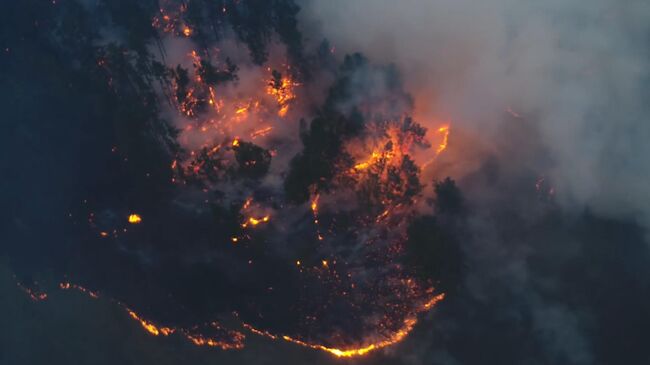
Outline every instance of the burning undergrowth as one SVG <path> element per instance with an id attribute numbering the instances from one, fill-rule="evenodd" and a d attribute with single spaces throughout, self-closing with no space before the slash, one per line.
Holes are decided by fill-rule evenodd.
<path id="1" fill-rule="evenodd" d="M 101 1 L 97 6 L 71 2 L 38 7 L 43 26 L 53 31 L 42 39 L 74 64 L 70 72 L 109 101 L 103 109 L 105 140 L 95 147 L 111 172 L 82 184 L 83 198 L 70 203 L 66 231 L 70 243 L 56 255 L 56 267 L 63 275 L 59 289 L 74 289 L 113 301 L 154 336 L 181 335 L 193 343 L 227 349 L 244 347 L 246 335 L 259 335 L 346 356 L 360 355 L 399 342 L 412 330 L 421 314 L 445 297 L 441 287 L 452 287 L 445 274 L 425 275 L 407 251 L 412 224 L 431 208 L 432 183 L 421 178 L 422 164 L 428 164 L 447 147 L 449 125 L 430 131 L 412 118 L 413 99 L 403 88 L 398 71 L 392 66 L 377 66 L 360 54 L 339 57 L 328 44 L 306 45 L 296 27 L 297 6 L 291 1 L 198 1 L 132 2 Z M 458 193 L 452 181 L 446 183 L 452 194 Z M 38 300 L 46 298 L 39 294 L 29 294 Z M 416 160 L 415 153 L 428 157 Z"/>
<path id="2" fill-rule="evenodd" d="M 612 0 L 558 2 L 462 1 L 159 0 L 4 1 L 0 15 L 0 90 L 3 103 L 2 164 L 0 265 L 10 264 L 19 297 L 0 300 L 7 330 L 0 335 L 0 362 L 15 363 L 71 362 L 122 351 L 122 360 L 103 358 L 110 363 L 133 362 L 135 349 L 160 362 L 162 353 L 177 354 L 178 362 L 200 363 L 177 350 L 205 355 L 209 362 L 302 362 L 292 355 L 331 362 L 329 355 L 348 357 L 373 353 L 363 363 L 646 364 L 648 316 L 647 167 L 647 5 L 634 0 L 623 6 Z M 64 311 L 93 327 L 91 339 L 82 334 Z M 121 320 L 130 334 L 113 332 Z M 376 351 L 398 343 L 394 351 Z"/>

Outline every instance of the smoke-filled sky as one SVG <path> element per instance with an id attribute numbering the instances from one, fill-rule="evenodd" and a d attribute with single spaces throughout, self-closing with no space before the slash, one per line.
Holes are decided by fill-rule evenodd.
<path id="1" fill-rule="evenodd" d="M 310 1 L 304 12 L 305 26 L 320 29 L 342 51 L 360 50 L 374 59 L 396 63 L 403 73 L 408 89 L 415 91 L 417 108 L 426 114 L 441 115 L 495 143 L 512 138 L 500 129 L 504 110 L 509 108 L 529 120 L 542 144 L 550 161 L 545 171 L 557 187 L 559 200 L 569 209 L 587 205 L 598 212 L 615 217 L 636 219 L 648 225 L 650 201 L 650 166 L 647 140 L 650 136 L 649 109 L 649 77 L 650 5 L 645 1 L 437 1 Z"/>
<path id="2" fill-rule="evenodd" d="M 428 363 L 453 364 L 517 363 L 638 364 L 648 361 L 649 351 L 643 347 L 647 310 L 648 274 L 642 262 L 647 260 L 647 230 L 650 225 L 650 121 L 650 3 L 643 1 L 371 1 L 310 1 L 303 15 L 306 24 L 322 31 L 343 52 L 357 48 L 374 59 L 396 63 L 403 72 L 406 87 L 416 92 L 416 109 L 424 115 L 442 116 L 474 137 L 465 141 L 451 139 L 451 146 L 460 150 L 454 157 L 456 178 L 466 177 L 466 189 L 489 213 L 480 214 L 472 223 L 471 242 L 464 247 L 471 263 L 466 285 L 471 298 L 453 318 L 435 317 L 436 330 L 427 344 Z M 522 172 L 532 170 L 551 182 L 562 218 L 554 217 L 551 224 L 526 202 L 519 202 Z M 493 168 L 501 173 L 500 179 L 477 182 L 477 176 L 491 173 L 483 166 L 470 163 L 477 148 L 494 152 Z M 518 117 L 506 123 L 503 111 Z"/>
<path id="3" fill-rule="evenodd" d="M 646 1 L 375 0 L 55 1 L 30 0 L 0 5 L 0 98 L 3 112 L 0 213 L 0 364 L 189 364 L 529 364 L 649 364 L 650 317 L 650 122 L 650 4 Z"/>

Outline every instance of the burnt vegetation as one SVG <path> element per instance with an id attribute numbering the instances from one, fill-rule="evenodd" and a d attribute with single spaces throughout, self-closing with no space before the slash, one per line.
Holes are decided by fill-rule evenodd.
<path id="1" fill-rule="evenodd" d="M 368 344 L 368 333 L 382 327 L 385 347 L 402 339 L 415 321 L 432 294 L 424 287 L 433 282 L 440 292 L 457 280 L 455 257 L 457 244 L 440 224 L 440 215 L 453 215 L 454 192 L 436 187 L 443 211 L 410 223 L 407 268 L 391 260 L 404 241 L 398 229 L 424 191 L 419 168 L 410 153 L 413 148 L 429 148 L 424 127 L 406 115 L 413 105 L 394 66 L 376 66 L 359 53 L 345 56 L 338 67 L 327 42 L 307 52 L 297 26 L 298 6 L 291 0 L 227 1 L 99 1 L 95 4 L 73 1 L 49 2 L 28 0 L 5 4 L 0 26 L 2 80 L 9 112 L 7 147 L 15 151 L 31 145 L 39 154 L 29 159 L 44 163 L 43 169 L 8 168 L 13 184 L 28 186 L 46 214 L 36 213 L 16 196 L 8 197 L 7 205 L 26 222 L 11 227 L 14 241 L 23 243 L 1 248 L 15 261 L 17 274 L 29 278 L 32 272 L 47 271 L 75 280 L 137 310 L 139 317 L 189 331 L 216 332 L 204 322 L 236 310 L 244 321 L 307 341 L 346 348 Z M 297 153 L 288 157 L 288 169 L 278 176 L 279 191 L 267 186 L 275 152 L 256 141 L 257 133 L 240 139 L 226 134 L 212 144 L 191 149 L 179 142 L 181 133 L 168 109 L 195 123 L 219 108 L 214 90 L 238 84 L 243 67 L 227 56 L 215 61 L 213 44 L 234 34 L 235 40 L 248 48 L 251 64 L 266 66 L 273 41 L 284 44 L 291 67 L 281 71 L 273 69 L 266 84 L 277 99 L 281 119 L 294 97 L 290 89 L 320 71 L 333 75 L 323 105 L 309 106 L 316 111 L 300 119 Z M 198 46 L 192 53 L 192 66 L 168 63 L 165 36 L 184 37 Z M 316 197 L 348 193 L 355 208 L 345 211 L 317 209 Z M 249 100 L 235 107 L 234 115 L 253 113 L 258 104 Z M 284 223 L 274 226 L 271 213 L 294 209 Z M 143 217 L 142 223 L 125 225 L 121 216 L 136 211 Z M 374 146 L 372 151 L 351 151 L 350 144 Z M 34 181 L 51 181 L 43 193 Z M 61 141 L 46 149 L 40 140 Z M 424 280 L 407 281 L 416 271 Z"/>

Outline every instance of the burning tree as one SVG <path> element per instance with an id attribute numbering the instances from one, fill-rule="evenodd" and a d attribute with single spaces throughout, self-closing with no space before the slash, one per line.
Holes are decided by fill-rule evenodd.
<path id="1" fill-rule="evenodd" d="M 413 328 L 420 314 L 442 299 L 447 261 L 434 261 L 435 270 L 426 273 L 428 262 L 408 261 L 408 250 L 428 258 L 452 250 L 434 217 L 415 218 L 426 187 L 420 180 L 421 168 L 413 153 L 431 148 L 426 128 L 412 118 L 413 100 L 404 89 L 395 66 L 376 66 L 360 54 L 345 55 L 338 68 L 330 66 L 338 61 L 326 41 L 308 50 L 296 25 L 297 4 L 290 0 L 159 1 L 103 1 L 89 9 L 72 0 L 50 7 L 29 1 L 42 16 L 42 40 L 62 59 L 74 55 L 74 62 L 65 69 L 81 85 L 74 95 L 94 94 L 78 106 L 80 114 L 96 115 L 103 144 L 87 147 L 102 159 L 87 164 L 94 172 L 103 158 L 116 174 L 96 173 L 101 177 L 84 188 L 83 194 L 100 198 L 82 204 L 70 215 L 88 217 L 71 228 L 84 244 L 75 247 L 65 274 L 82 279 L 84 286 L 63 285 L 67 288 L 99 287 L 150 333 L 159 336 L 180 335 L 195 344 L 231 349 L 243 346 L 244 337 L 240 331 L 214 323 L 215 318 L 235 312 L 238 321 L 252 333 L 343 356 L 359 356 L 401 341 Z M 439 214 L 454 213 L 457 199 L 449 184 L 437 185 Z M 106 41 L 89 20 L 125 36 Z M 243 43 L 249 50 L 245 57 L 228 47 L 228 42 Z M 135 210 L 146 219 L 124 221 Z M 178 57 L 174 43 L 191 49 Z"/>

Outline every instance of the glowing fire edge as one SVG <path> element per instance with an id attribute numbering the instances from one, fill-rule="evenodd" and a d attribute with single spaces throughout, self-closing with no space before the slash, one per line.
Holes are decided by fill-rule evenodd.
<path id="1" fill-rule="evenodd" d="M 411 316 L 404 320 L 404 326 L 384 340 L 357 348 L 341 349 L 328 347 L 323 345 L 309 343 L 286 335 L 275 335 L 267 331 L 257 329 L 251 325 L 242 322 L 242 326 L 254 334 L 274 340 L 281 339 L 290 343 L 304 347 L 327 352 L 339 357 L 352 357 L 364 355 L 376 350 L 391 346 L 405 339 L 415 326 L 418 320 L 417 314 L 428 311 L 436 304 L 445 298 L 445 294 L 441 293 L 433 297 L 425 303 Z M 140 323 L 143 329 L 153 336 L 168 336 L 176 332 L 180 332 L 185 337 L 197 346 L 219 347 L 224 350 L 235 349 L 242 349 L 245 336 L 237 331 L 233 343 L 222 342 L 215 339 L 204 337 L 200 335 L 193 335 L 182 329 L 160 326 L 144 319 L 120 302 L 116 303 L 124 308 L 129 316 L 134 320 Z M 98 294 L 81 286 L 67 282 L 63 282 L 59 284 L 59 288 L 63 290 L 75 289 L 90 296 L 95 299 L 99 298 Z M 20 284 L 19 287 L 24 288 Z M 46 298 L 38 298 L 42 300 Z"/>
<path id="2" fill-rule="evenodd" d="M 427 302 L 418 310 L 414 316 L 409 317 L 404 320 L 404 326 L 394 333 L 388 338 L 382 341 L 369 344 L 359 348 L 341 349 L 327 347 L 323 345 L 313 344 L 284 335 L 278 336 L 266 331 L 259 330 L 248 324 L 244 323 L 243 326 L 250 331 L 255 334 L 275 340 L 280 338 L 288 342 L 309 348 L 328 352 L 338 357 L 352 357 L 365 355 L 373 351 L 393 345 L 405 339 L 408 334 L 412 331 L 417 321 L 417 314 L 431 309 L 435 304 L 444 299 L 445 294 L 443 293 L 435 296 Z"/>

